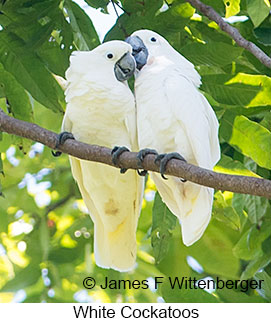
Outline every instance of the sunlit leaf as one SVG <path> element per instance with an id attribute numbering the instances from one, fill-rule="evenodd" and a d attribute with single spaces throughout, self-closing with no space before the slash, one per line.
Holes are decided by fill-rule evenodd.
<path id="1" fill-rule="evenodd" d="M 223 122 L 220 131 L 221 136 L 230 144 L 237 147 L 244 155 L 249 157 L 253 159 L 256 163 L 262 167 L 269 169 L 271 168 L 271 135 L 270 131 L 259 124 L 250 120 L 243 116 L 237 116 L 233 113 L 228 111 L 222 117 Z"/>
<path id="2" fill-rule="evenodd" d="M 267 1 L 263 0 L 247 0 L 247 11 L 255 27 L 258 27 L 262 22 L 269 14 L 270 10 L 270 4 L 268 0 Z"/>
<path id="3" fill-rule="evenodd" d="M 204 75 L 202 78 L 202 89 L 207 92 L 218 102 L 226 105 L 241 106 L 248 106 L 251 102 L 261 91 L 261 87 L 257 85 L 250 85 L 240 82 L 228 83 L 232 78 L 232 76 L 224 74 L 216 74 L 214 75 Z"/>
<path id="4" fill-rule="evenodd" d="M 215 171 L 222 173 L 236 175 L 250 176 L 255 177 L 260 177 L 260 176 L 246 168 L 244 165 L 244 164 L 237 160 L 234 160 L 228 156 L 222 154 L 222 156 L 218 163 L 214 168 L 214 172 Z"/>
<path id="5" fill-rule="evenodd" d="M 240 0 L 223 0 L 226 8 L 226 13 L 225 17 L 228 18 L 230 17 L 238 14 L 240 10 Z"/>

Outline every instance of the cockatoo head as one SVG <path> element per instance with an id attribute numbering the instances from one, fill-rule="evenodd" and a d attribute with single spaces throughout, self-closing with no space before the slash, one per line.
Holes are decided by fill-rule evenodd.
<path id="1" fill-rule="evenodd" d="M 102 44 L 93 50 L 93 53 L 97 53 L 103 61 L 103 64 L 108 65 L 114 68 L 114 72 L 116 77 L 118 81 L 124 81 L 129 79 L 133 74 L 135 70 L 136 65 L 135 60 L 132 55 L 132 49 L 130 45 L 122 41 L 114 41 L 107 42 Z"/>
<path id="2" fill-rule="evenodd" d="M 72 68 L 71 71 L 75 70 L 80 73 L 84 73 L 87 71 L 95 71 L 96 75 L 91 73 L 91 75 L 96 78 L 104 78 L 108 79 L 115 78 L 121 82 L 128 80 L 134 74 L 136 66 L 135 60 L 132 55 L 132 47 L 127 43 L 123 41 L 114 40 L 101 44 L 91 51 L 87 51 L 73 52 L 70 59 Z M 72 72 L 68 70 L 68 73 Z"/>
<path id="3" fill-rule="evenodd" d="M 125 40 L 128 43 L 133 47 L 133 55 L 135 59 L 137 64 L 137 68 L 140 70 L 147 62 L 152 57 L 159 56 L 163 55 L 165 51 L 170 50 L 170 46 L 168 42 L 161 36 L 157 33 L 153 31 L 147 30 L 138 30 Z"/>

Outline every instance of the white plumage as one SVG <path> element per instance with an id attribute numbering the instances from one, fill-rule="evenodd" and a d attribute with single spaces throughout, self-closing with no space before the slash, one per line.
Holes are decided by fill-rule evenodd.
<path id="1" fill-rule="evenodd" d="M 156 149 L 159 154 L 164 153 L 179 152 L 188 162 L 211 170 L 220 158 L 220 150 L 218 138 L 218 122 L 214 112 L 208 102 L 198 89 L 201 83 L 199 75 L 192 64 L 171 47 L 165 39 L 156 33 L 148 30 L 141 30 L 131 34 L 140 38 L 148 50 L 148 58 L 147 63 L 137 74 L 135 84 L 135 92 L 137 111 L 137 120 L 139 144 L 139 149 L 150 148 Z M 190 182 L 183 183 L 177 177 L 167 176 L 168 180 L 163 180 L 159 174 L 150 173 L 163 200 L 172 212 L 180 219 L 184 244 L 188 246 L 197 241 L 202 235 L 210 221 L 213 199 L 213 189 L 204 187 Z"/>
<path id="2" fill-rule="evenodd" d="M 90 52 L 74 52 L 70 61 L 70 66 L 66 73 L 68 85 L 65 93 L 67 104 L 62 130 L 71 132 L 77 140 L 91 144 L 95 144 L 112 148 L 116 146 L 125 146 L 133 151 L 138 151 L 136 132 L 136 118 L 134 97 L 126 82 L 119 82 L 114 73 L 115 64 L 126 52 L 131 53 L 131 45 L 121 41 L 113 41 L 102 44 Z M 102 267 L 125 271 L 132 269 L 135 263 L 136 255 L 136 229 L 141 205 L 143 186 L 143 181 L 134 170 L 129 170 L 124 174 L 120 174 L 120 170 L 110 166 L 70 157 L 71 168 L 73 176 L 77 182 L 84 201 L 89 211 L 94 224 L 94 250 L 96 263 Z"/>

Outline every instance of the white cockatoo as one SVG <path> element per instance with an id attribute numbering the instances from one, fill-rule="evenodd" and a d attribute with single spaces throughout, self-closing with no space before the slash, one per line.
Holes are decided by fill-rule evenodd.
<path id="1" fill-rule="evenodd" d="M 73 53 L 70 60 L 70 66 L 66 72 L 67 88 L 65 92 L 67 105 L 59 140 L 61 144 L 68 138 L 73 138 L 85 143 L 104 146 L 111 148 L 115 146 L 124 146 L 133 151 L 138 151 L 135 103 L 134 97 L 127 84 L 126 80 L 133 75 L 135 68 L 135 61 L 132 55 L 132 46 L 122 41 L 111 41 L 103 44 L 91 51 L 78 51 Z M 112 268 L 119 271 L 127 271 L 133 268 L 136 258 L 136 229 L 141 207 L 143 185 L 143 179 L 137 175 L 136 170 L 130 170 L 121 175 L 119 169 L 106 165 L 70 157 L 70 162 L 73 176 L 76 181 L 94 224 L 94 252 L 97 265 L 106 268 Z M 121 148 L 119 152 L 114 149 L 113 160 L 118 159 L 118 154 L 126 150 Z"/>
<path id="2" fill-rule="evenodd" d="M 157 159 L 160 163 L 160 170 L 162 174 L 165 170 L 166 164 L 171 158 L 185 159 L 189 163 L 211 170 L 220 158 L 220 149 L 218 137 L 218 122 L 215 114 L 207 100 L 198 89 L 201 83 L 200 76 L 194 68 L 193 64 L 176 51 L 164 38 L 155 32 L 147 30 L 138 30 L 125 40 L 133 46 L 133 54 L 137 63 L 137 68 L 135 84 L 135 91 L 139 148 L 143 151 L 137 157 L 142 160 L 147 153 L 154 153 L 145 148 L 153 148 L 160 154 Z M 168 180 L 163 179 L 159 174 L 150 173 L 162 198 L 172 212 L 180 219 L 184 244 L 188 246 L 200 239 L 210 221 L 213 199 L 213 189 L 182 180 L 172 176 L 168 176 Z"/>

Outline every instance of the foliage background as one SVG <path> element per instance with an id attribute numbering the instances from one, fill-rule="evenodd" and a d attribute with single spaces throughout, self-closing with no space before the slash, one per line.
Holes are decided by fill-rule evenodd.
<path id="1" fill-rule="evenodd" d="M 181 241 L 180 226 L 173 215 L 168 211 L 157 194 L 154 201 L 155 185 L 148 179 L 137 235 L 138 247 L 137 267 L 133 272 L 125 273 L 102 269 L 95 265 L 93 255 L 93 226 L 71 174 L 67 156 L 55 159 L 47 147 L 5 134 L 1 134 L 0 149 L 1 154 L 0 165 L 1 194 L 0 201 L 0 302 L 71 302 L 75 301 L 132 302 L 271 302 L 271 210 L 270 201 L 259 197 L 216 191 L 215 196 L 212 220 L 204 236 L 191 247 L 185 247 Z M 123 0 L 118 2 L 125 10 L 111 30 L 105 35 L 105 40 L 120 39 L 138 29 L 147 28 L 159 32 L 181 53 L 195 64 L 203 80 L 202 90 L 214 109 L 220 122 L 220 137 L 222 157 L 215 169 L 221 172 L 271 178 L 271 85 L 270 70 L 264 66 L 250 53 L 235 45 L 231 38 L 219 30 L 218 26 L 198 13 L 184 0 L 145 0 L 139 1 Z M 54 75 L 64 77 L 72 50 L 90 50 L 99 44 L 99 39 L 91 20 L 73 0 L 0 0 L 0 107 L 16 118 L 34 122 L 53 131 L 59 132 L 65 106 L 64 94 Z M 151 285 L 153 276 L 190 276 L 198 278 L 218 277 L 222 279 L 264 279 L 263 289 L 256 291 L 224 290 L 208 291 L 170 290 L 166 284 L 157 290 L 103 290 L 97 287 L 90 291 L 83 289 L 82 282 L 86 276 L 92 276 L 101 284 L 106 275 L 110 279 L 148 280 Z M 271 50 L 271 27 L 270 4 L 269 0 L 203 0 L 225 17 L 246 16 L 234 24 L 245 38 L 255 43 L 270 56 Z M 84 0 L 88 5 L 107 14 L 108 0 Z"/>

